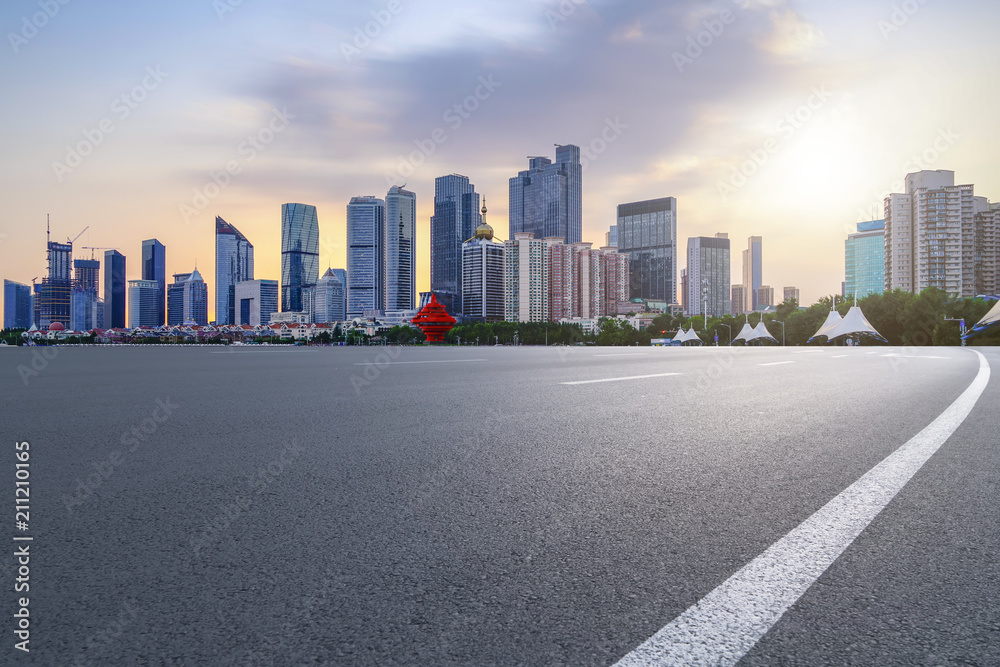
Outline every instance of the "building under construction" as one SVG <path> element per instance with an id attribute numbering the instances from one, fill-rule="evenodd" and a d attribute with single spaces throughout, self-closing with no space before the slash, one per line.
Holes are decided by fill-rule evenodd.
<path id="1" fill-rule="evenodd" d="M 72 246 L 74 239 L 68 239 L 66 243 L 52 242 L 50 235 L 50 229 L 47 224 L 47 242 L 48 276 L 43 279 L 41 285 L 34 284 L 34 324 L 41 329 L 47 329 L 53 322 L 59 322 L 68 327 L 71 314 L 72 270 Z"/>

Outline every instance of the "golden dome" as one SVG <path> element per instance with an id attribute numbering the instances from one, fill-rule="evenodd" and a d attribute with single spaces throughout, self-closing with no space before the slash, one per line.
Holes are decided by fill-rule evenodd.
<path id="1" fill-rule="evenodd" d="M 493 240 L 494 232 L 491 226 L 487 224 L 486 219 L 487 209 L 484 197 L 482 210 L 481 211 L 483 218 L 483 222 L 475 229 L 474 239 L 480 239 Z"/>

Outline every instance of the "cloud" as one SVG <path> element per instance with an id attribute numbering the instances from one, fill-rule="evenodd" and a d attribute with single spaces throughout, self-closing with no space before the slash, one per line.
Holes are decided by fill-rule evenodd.
<path id="1" fill-rule="evenodd" d="M 824 44 L 825 40 L 822 31 L 814 25 L 802 19 L 791 8 L 783 11 L 770 11 L 770 19 L 772 26 L 771 32 L 763 39 L 758 42 L 759 46 L 765 51 L 780 58 L 795 59 L 805 58 L 814 53 L 816 49 Z"/>

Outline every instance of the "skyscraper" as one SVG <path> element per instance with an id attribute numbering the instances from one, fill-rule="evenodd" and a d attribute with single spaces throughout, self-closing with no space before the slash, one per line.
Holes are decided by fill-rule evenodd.
<path id="1" fill-rule="evenodd" d="M 416 194 L 394 185 L 388 192 L 385 200 L 384 271 L 385 310 L 414 310 L 416 303 L 415 280 L 415 265 L 416 261 L 415 238 Z"/>
<path id="2" fill-rule="evenodd" d="M 168 324 L 172 326 L 181 325 L 188 322 L 193 322 L 198 325 L 204 325 L 208 324 L 207 295 L 207 286 L 200 273 L 196 268 L 193 272 L 174 274 L 174 282 L 168 288 Z"/>
<path id="3" fill-rule="evenodd" d="M 509 180 L 509 207 L 510 237 L 514 238 L 516 233 L 529 232 L 536 238 L 561 237 L 568 245 L 582 241 L 582 170 L 579 147 L 574 145 L 557 146 L 555 164 L 547 157 L 529 157 L 529 168 Z"/>
<path id="4" fill-rule="evenodd" d="M 282 246 L 281 311 L 304 312 L 311 310 L 309 301 L 311 293 L 319 278 L 319 232 L 317 212 L 315 206 L 298 203 L 282 204 Z M 308 295 L 302 294 L 305 289 Z"/>
<path id="5" fill-rule="evenodd" d="M 503 320 L 505 316 L 504 301 L 504 244 L 493 239 L 493 228 L 486 223 L 487 209 L 484 202 L 482 210 L 482 224 L 478 226 L 473 237 L 466 241 L 462 247 L 462 269 L 463 273 L 462 286 L 463 303 L 462 312 L 465 318 L 490 322 Z"/>
<path id="6" fill-rule="evenodd" d="M 385 201 L 371 196 L 352 197 L 347 207 L 347 272 L 348 276 L 347 315 L 348 319 L 362 316 L 365 310 L 384 310 L 383 262 L 384 254 L 382 250 L 385 216 Z"/>
<path id="7" fill-rule="evenodd" d="M 142 280 L 155 280 L 159 284 L 157 300 L 157 321 L 156 326 L 163 326 L 166 316 L 166 279 L 165 246 L 155 238 L 142 241 Z"/>
<path id="8" fill-rule="evenodd" d="M 74 272 L 73 285 L 78 288 L 98 291 L 100 287 L 100 260 L 94 260 L 78 259 L 73 261 L 74 267 Z"/>
<path id="9" fill-rule="evenodd" d="M 40 285 L 36 284 L 33 304 L 34 310 L 34 322 L 39 328 L 46 329 L 54 322 L 60 322 L 65 326 L 69 326 L 71 302 L 71 287 L 72 243 L 51 242 L 50 237 L 47 242 L 48 274 Z"/>
<path id="10" fill-rule="evenodd" d="M 694 237 L 688 239 L 687 252 L 687 276 L 688 280 L 687 313 L 691 315 L 702 314 L 707 303 L 709 317 L 721 317 L 730 313 L 731 282 L 730 267 L 731 263 L 730 242 L 727 235 L 721 233 L 713 237 Z"/>
<path id="11" fill-rule="evenodd" d="M 1000 295 L 1000 203 L 988 204 L 987 210 L 977 212 L 974 218 L 975 230 L 974 253 L 975 279 L 975 294 Z"/>
<path id="12" fill-rule="evenodd" d="M 431 249 L 431 290 L 435 292 L 445 292 L 453 296 L 443 298 L 439 293 L 438 300 L 451 301 L 455 310 L 460 311 L 462 304 L 461 293 L 463 276 L 462 271 L 462 243 L 473 236 L 474 230 L 481 224 L 480 197 L 466 176 L 453 174 L 435 178 L 434 214 L 431 219 L 430 241 Z"/>
<path id="13" fill-rule="evenodd" d="M 617 214 L 618 250 L 630 257 L 630 297 L 672 303 L 677 302 L 677 260 L 676 235 L 677 213 L 676 199 L 670 197 L 618 205 Z"/>
<path id="14" fill-rule="evenodd" d="M 757 309 L 763 309 L 774 306 L 774 289 L 767 285 L 761 285 L 757 290 Z"/>
<path id="15" fill-rule="evenodd" d="M 268 324 L 272 315 L 278 312 L 279 288 L 278 281 L 263 279 L 241 282 L 236 285 L 235 291 L 238 307 L 236 324 L 258 326 Z"/>
<path id="16" fill-rule="evenodd" d="M 975 255 L 976 237 L 975 214 L 988 209 L 986 199 L 974 197 L 974 185 L 955 185 L 954 172 L 946 170 L 926 170 L 905 175 L 905 194 L 894 193 L 885 198 L 885 287 L 918 293 L 929 287 L 936 287 L 958 297 L 971 297 L 976 295 L 976 262 Z"/>
<path id="17" fill-rule="evenodd" d="M 109 328 L 124 328 L 126 324 L 126 257 L 116 250 L 109 250 L 105 252 L 104 267 L 104 325 Z"/>
<path id="18" fill-rule="evenodd" d="M 20 328 L 27 329 L 31 327 L 33 314 L 31 286 L 6 279 L 4 279 L 4 328 Z"/>
<path id="19" fill-rule="evenodd" d="M 786 302 L 790 300 L 794 300 L 797 304 L 801 305 L 800 294 L 800 290 L 793 286 L 784 286 L 783 289 L 783 298 L 782 303 Z"/>
<path id="20" fill-rule="evenodd" d="M 874 220 L 865 222 L 857 223 L 857 232 L 849 234 L 845 242 L 845 292 L 850 295 L 856 294 L 860 298 L 872 294 L 881 294 L 885 287 L 885 220 Z"/>
<path id="21" fill-rule="evenodd" d="M 733 315 L 742 314 L 746 312 L 746 298 L 745 289 L 743 284 L 733 284 L 731 290 L 730 306 Z"/>
<path id="22" fill-rule="evenodd" d="M 99 297 L 100 285 L 100 260 L 95 260 L 78 259 L 73 261 L 74 268 L 73 287 L 71 293 L 71 311 L 68 329 L 75 331 L 87 331 L 97 328 L 103 328 L 104 318 L 103 303 Z"/>
<path id="23" fill-rule="evenodd" d="M 328 268 L 319 281 L 316 288 L 316 303 L 314 323 L 340 322 L 346 319 L 346 285 L 342 275 L 338 274 L 338 270 Z"/>
<path id="24" fill-rule="evenodd" d="M 128 280 L 128 287 L 129 311 L 128 313 L 129 328 L 134 329 L 138 327 L 160 327 L 156 322 L 158 316 L 157 301 L 159 292 L 157 280 L 139 280 Z"/>
<path id="25" fill-rule="evenodd" d="M 758 290 L 762 283 L 762 236 L 750 236 L 748 240 L 748 248 L 743 251 L 743 266 L 742 264 L 744 290 L 745 294 L 744 312 L 752 312 L 758 308 Z"/>
<path id="26" fill-rule="evenodd" d="M 235 309 L 236 305 L 234 288 L 236 283 L 254 279 L 254 251 L 253 246 L 242 233 L 231 224 L 216 216 L 216 245 L 215 254 L 216 268 L 215 321 L 219 324 L 231 324 L 236 322 Z"/>
<path id="27" fill-rule="evenodd" d="M 538 322 L 547 321 L 549 317 L 549 260 L 548 246 L 561 239 L 537 239 L 529 232 L 519 232 L 505 242 L 505 296 L 505 320 L 516 322 Z"/>

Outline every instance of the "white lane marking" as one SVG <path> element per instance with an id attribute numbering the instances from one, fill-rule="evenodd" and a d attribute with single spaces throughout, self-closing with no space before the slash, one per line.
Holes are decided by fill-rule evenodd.
<path id="1" fill-rule="evenodd" d="M 654 374 L 611 378 L 565 382 L 561 382 L 562 385 L 578 385 L 596 383 L 622 381 L 661 377 L 681 375 L 681 373 L 662 373 L 658 374 Z"/>
<path id="2" fill-rule="evenodd" d="M 977 376 L 964 392 L 930 424 L 760 555 L 618 662 L 615 667 L 647 667 L 657 665 L 735 665 L 847 548 L 966 419 L 990 381 L 990 366 L 982 353 L 975 352 L 980 362 Z"/>
<path id="3" fill-rule="evenodd" d="M 645 356 L 648 354 L 644 352 L 642 353 L 628 353 L 606 354 L 596 354 L 592 356 L 596 357 L 620 357 L 641 356 Z"/>
<path id="4" fill-rule="evenodd" d="M 949 359 L 948 357 L 928 355 L 912 354 L 890 353 L 880 355 L 883 357 L 902 358 L 910 358 L 933 359 Z"/>
<path id="5" fill-rule="evenodd" d="M 817 353 L 824 353 L 824 350 L 820 349 L 815 349 L 811 350 L 807 350 L 797 351 L 792 352 L 792 354 L 796 354 Z"/>
<path id="6" fill-rule="evenodd" d="M 419 364 L 442 363 L 478 362 L 487 361 L 487 359 L 455 359 L 453 360 L 436 360 L 414 361 L 391 361 L 385 365 L 408 364 Z M 354 363 L 354 365 L 362 366 L 371 365 L 375 362 L 363 362 L 359 363 Z"/>
<path id="7" fill-rule="evenodd" d="M 777 362 L 763 363 L 757 365 L 764 366 L 770 366 L 787 364 L 796 363 L 795 361 L 779 361 L 781 362 Z"/>
<path id="8" fill-rule="evenodd" d="M 844 354 L 842 355 L 834 355 L 830 358 L 843 358 L 849 356 L 849 355 Z"/>

